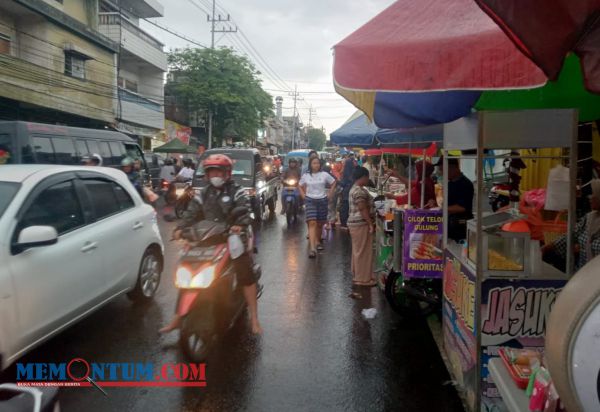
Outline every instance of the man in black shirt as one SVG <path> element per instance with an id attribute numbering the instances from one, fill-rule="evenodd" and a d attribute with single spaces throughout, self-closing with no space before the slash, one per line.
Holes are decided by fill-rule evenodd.
<path id="1" fill-rule="evenodd" d="M 448 172 L 447 170 L 448 182 L 448 238 L 458 241 L 466 238 L 466 221 L 473 218 L 472 212 L 473 208 L 474 189 L 471 181 L 461 172 L 458 159 L 450 158 L 448 161 Z M 435 164 L 440 167 L 440 172 L 444 174 L 443 165 L 443 157 Z"/>

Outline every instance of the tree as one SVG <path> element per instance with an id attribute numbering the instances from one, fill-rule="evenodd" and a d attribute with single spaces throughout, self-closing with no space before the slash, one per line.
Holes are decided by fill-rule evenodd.
<path id="1" fill-rule="evenodd" d="M 315 150 L 320 151 L 324 147 L 326 140 L 326 136 L 324 132 L 320 129 L 310 128 L 307 133 L 308 142 L 309 148 Z"/>
<path id="2" fill-rule="evenodd" d="M 225 137 L 224 132 L 234 130 L 241 140 L 248 142 L 254 138 L 266 119 L 273 114 L 272 97 L 262 89 L 259 73 L 247 57 L 237 55 L 231 48 L 209 49 L 193 49 L 189 48 L 169 53 L 168 57 L 170 76 L 165 88 L 167 95 L 175 97 L 176 101 L 183 103 L 189 113 L 202 112 L 213 112 L 213 135 L 216 141 Z"/>

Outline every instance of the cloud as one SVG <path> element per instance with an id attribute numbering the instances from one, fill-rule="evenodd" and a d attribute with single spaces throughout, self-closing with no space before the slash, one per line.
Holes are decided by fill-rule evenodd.
<path id="1" fill-rule="evenodd" d="M 333 92 L 332 77 L 332 47 L 392 3 L 392 0 L 220 0 L 217 4 L 227 10 L 260 55 L 277 74 L 284 79 L 287 86 L 292 87 L 297 83 L 300 92 Z M 209 10 L 210 0 L 162 0 L 166 15 L 157 22 L 206 45 L 210 44 L 210 25 L 206 20 L 206 15 L 191 3 L 194 2 Z M 324 125 L 328 133 L 338 128 L 356 109 L 334 93 L 305 93 L 303 102 L 298 105 L 303 109 L 299 112 L 304 121 L 308 123 L 308 112 L 304 107 L 311 105 L 317 108 L 316 126 Z M 242 34 L 215 35 L 219 46 L 231 46 L 248 54 L 265 76 L 264 87 L 270 89 L 283 89 L 281 80 L 273 80 L 268 69 L 246 42 Z M 166 49 L 186 46 L 186 41 L 165 33 L 149 25 L 142 26 L 165 43 Z M 269 91 L 274 95 L 281 94 L 284 98 L 284 107 L 292 107 L 291 99 L 285 92 Z"/>

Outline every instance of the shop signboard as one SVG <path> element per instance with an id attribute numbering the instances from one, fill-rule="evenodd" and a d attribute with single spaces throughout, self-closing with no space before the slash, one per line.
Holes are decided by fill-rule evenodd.
<path id="1" fill-rule="evenodd" d="M 456 257 L 450 251 L 446 250 L 444 258 L 443 292 L 444 296 L 443 307 L 443 324 L 444 348 L 452 370 L 452 375 L 465 394 L 468 410 L 476 410 L 478 377 L 477 358 L 477 344 L 475 322 L 476 298 L 476 281 L 475 274 Z"/>
<path id="2" fill-rule="evenodd" d="M 182 141 L 186 145 L 190 144 L 190 139 L 192 131 L 190 127 L 182 125 L 173 121 L 165 120 L 165 132 L 168 142 L 176 138 Z"/>
<path id="3" fill-rule="evenodd" d="M 481 319 L 481 378 L 482 410 L 488 410 L 495 406 L 499 411 L 503 409 L 498 390 L 491 379 L 488 369 L 488 363 L 491 358 L 499 356 L 497 351 L 501 347 L 530 348 L 536 350 L 543 350 L 546 325 L 553 305 L 560 291 L 566 285 L 566 280 L 524 279 L 487 279 L 482 284 Z"/>
<path id="4" fill-rule="evenodd" d="M 444 270 L 444 266 L 442 246 L 443 232 L 443 219 L 442 211 L 424 210 L 422 209 L 404 210 L 403 262 L 403 275 L 407 278 L 415 277 L 420 278 L 441 278 Z"/>

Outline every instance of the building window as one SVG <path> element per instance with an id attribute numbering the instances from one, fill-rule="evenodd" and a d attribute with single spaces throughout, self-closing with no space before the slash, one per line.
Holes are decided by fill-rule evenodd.
<path id="1" fill-rule="evenodd" d="M 82 55 L 70 52 L 65 52 L 65 74 L 73 77 L 81 79 L 85 79 L 85 59 Z"/>
<path id="2" fill-rule="evenodd" d="M 118 81 L 118 86 L 122 88 L 133 92 L 136 93 L 138 92 L 138 85 L 136 81 L 129 80 L 119 76 Z"/>
<path id="3" fill-rule="evenodd" d="M 0 54 L 5 54 L 9 55 L 10 54 L 11 42 L 11 38 L 8 36 L 4 35 L 0 33 Z"/>

